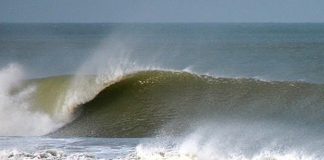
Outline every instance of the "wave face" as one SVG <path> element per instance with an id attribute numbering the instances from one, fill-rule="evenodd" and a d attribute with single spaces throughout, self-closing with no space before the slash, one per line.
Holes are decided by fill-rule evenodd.
<path id="1" fill-rule="evenodd" d="M 303 131 L 312 130 L 312 134 L 318 134 L 322 132 L 324 119 L 324 85 L 296 82 L 281 82 L 273 81 L 269 82 L 251 79 L 216 78 L 207 76 L 202 76 L 184 72 L 162 71 L 156 70 L 154 71 L 141 71 L 126 75 L 113 83 L 109 84 L 92 99 L 79 106 L 73 113 L 78 115 L 76 119 L 50 135 L 55 136 L 80 136 L 103 137 L 143 137 L 166 133 L 170 135 L 180 135 L 205 124 L 213 123 L 211 124 L 221 123 L 226 124 L 240 124 L 248 128 L 249 124 L 256 124 L 261 127 L 253 128 L 257 130 L 265 126 L 271 127 L 284 128 L 287 126 L 294 128 L 303 128 Z M 46 79 L 43 84 L 54 79 Z M 54 81 L 59 81 L 62 86 L 61 78 Z"/>

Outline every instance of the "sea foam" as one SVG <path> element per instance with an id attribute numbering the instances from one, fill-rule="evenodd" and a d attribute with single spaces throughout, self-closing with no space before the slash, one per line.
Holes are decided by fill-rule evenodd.
<path id="1" fill-rule="evenodd" d="M 0 69 L 0 136 L 34 136 L 46 134 L 60 125 L 53 120 L 47 114 L 31 110 L 31 96 L 34 92 L 36 90 L 36 86 L 31 85 L 20 89 L 25 78 L 25 73 L 22 66 L 18 64 L 10 64 L 4 68 Z"/>

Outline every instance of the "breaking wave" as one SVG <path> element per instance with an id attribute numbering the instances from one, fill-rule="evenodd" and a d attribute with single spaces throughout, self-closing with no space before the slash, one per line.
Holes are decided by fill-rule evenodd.
<path id="1" fill-rule="evenodd" d="M 72 122 L 52 134 L 54 135 L 75 136 L 118 137 L 136 137 L 151 136 L 164 131 L 180 134 L 189 128 L 208 122 L 234 121 L 245 121 L 249 122 L 262 121 L 298 126 L 303 126 L 312 127 L 316 129 L 321 129 L 324 118 L 323 100 L 324 94 L 323 85 L 297 82 L 278 82 L 274 81 L 268 82 L 252 79 L 213 78 L 215 77 L 196 75 L 188 72 L 160 71 L 157 70 L 153 71 L 141 71 L 126 75 L 113 83 L 110 83 L 89 101 L 79 105 L 74 112 L 78 113 L 78 117 Z"/>
<path id="2" fill-rule="evenodd" d="M 110 76 L 109 80 L 97 75 L 86 74 L 81 76 L 72 76 L 68 75 L 28 80 L 24 80 L 22 69 L 17 65 L 11 65 L 1 71 L 2 76 L 1 105 L 1 135 L 45 135 L 57 137 L 153 137 L 157 135 L 163 137 L 170 137 L 171 140 L 156 140 L 160 144 L 146 143 L 138 145 L 134 153 L 122 159 L 236 159 L 244 160 L 249 159 L 255 160 L 272 159 L 280 160 L 285 159 L 299 160 L 310 159 L 321 159 L 323 151 L 322 147 L 324 143 L 322 139 L 324 116 L 324 86 L 320 84 L 315 84 L 304 82 L 274 81 L 263 81 L 255 79 L 237 78 L 222 78 L 196 74 L 183 71 L 154 70 L 138 70 Z M 6 152 L 5 156 L 32 156 L 37 157 L 45 155 L 50 156 L 51 153 L 34 153 Z M 64 159 L 69 155 L 56 154 Z"/>
<path id="3" fill-rule="evenodd" d="M 88 74 L 80 76 L 60 76 L 29 80 L 24 80 L 24 73 L 20 66 L 13 64 L 1 70 L 0 74 L 1 86 L 0 94 L 1 102 L 1 126 L 0 134 L 4 136 L 21 135 L 43 135 L 50 132 L 56 136 L 83 136 L 106 137 L 140 137 L 151 136 L 165 132 L 176 135 L 182 134 L 202 124 L 218 122 L 234 122 L 238 121 L 251 122 L 265 122 L 273 124 L 278 123 L 285 125 L 313 129 L 318 132 L 323 130 L 324 114 L 324 86 L 320 84 L 313 84 L 304 82 L 272 81 L 262 81 L 254 79 L 218 78 L 181 71 L 153 70 L 132 70 L 108 76 L 109 78 L 101 76 Z"/>

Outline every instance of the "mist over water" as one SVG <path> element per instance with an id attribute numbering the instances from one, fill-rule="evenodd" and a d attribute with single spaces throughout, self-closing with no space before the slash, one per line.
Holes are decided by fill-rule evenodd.
<path id="1" fill-rule="evenodd" d="M 101 137 L 152 138 L 134 143 L 132 141 L 120 148 L 125 154 L 118 155 L 118 159 L 190 159 L 277 160 L 290 159 L 294 160 L 323 159 L 323 154 L 324 88 L 324 59 L 323 54 L 324 32 L 322 24 L 135 24 L 52 24 L 0 24 L 5 31 L 0 32 L 0 57 L 0 125 L 0 136 L 33 136 L 48 135 L 58 137 Z M 16 151 L 13 155 L 36 156 L 44 153 L 31 148 L 31 153 Z M 82 149 L 86 148 L 88 143 L 99 144 L 95 139 L 87 138 L 80 145 Z M 76 151 L 71 147 L 68 154 L 55 154 L 64 159 Z M 51 145 L 56 146 L 60 143 L 52 141 Z M 9 151 L 0 154 L 8 157 Z M 118 139 L 110 144 L 121 143 Z M 93 151 L 97 156 L 102 154 Z M 80 156 L 86 159 L 87 154 Z M 100 150 L 106 146 L 101 145 Z"/>

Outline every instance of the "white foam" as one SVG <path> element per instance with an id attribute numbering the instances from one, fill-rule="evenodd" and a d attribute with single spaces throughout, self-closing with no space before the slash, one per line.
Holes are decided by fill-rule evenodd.
<path id="1" fill-rule="evenodd" d="M 4 150 L 0 151 L 0 160 L 44 160 L 42 159 L 51 160 L 89 160 L 96 159 L 94 156 L 86 154 L 80 153 L 71 154 L 67 154 L 62 151 L 58 150 L 49 150 L 39 151 L 32 153 L 25 152 L 16 150 Z"/>
<path id="2" fill-rule="evenodd" d="M 22 83 L 25 76 L 24 72 L 21 66 L 17 64 L 11 64 L 6 67 L 0 70 L 0 136 L 33 136 L 46 134 L 58 126 L 58 124 L 51 119 L 47 114 L 31 110 L 30 96 L 34 93 L 36 86 L 30 86 L 23 89 L 16 93 L 13 93 L 13 90 L 18 88 Z"/>
<path id="3" fill-rule="evenodd" d="M 125 159 L 156 160 L 319 160 L 323 159 L 321 144 L 317 145 L 305 137 L 305 142 L 301 143 L 299 142 L 300 138 L 291 132 L 282 131 L 282 127 L 287 130 L 294 131 L 298 131 L 291 128 L 288 128 L 283 125 L 282 126 L 266 125 L 263 123 L 259 123 L 248 125 L 240 122 L 238 123 L 227 123 L 215 125 L 210 125 L 197 127 L 195 131 L 190 133 L 183 138 L 157 139 L 148 142 L 142 143 L 136 147 L 135 152 L 131 154 Z M 309 143 L 314 146 L 309 148 L 305 143 Z M 262 127 L 263 126 L 272 126 L 272 128 Z M 284 138 L 288 135 L 288 139 Z"/>
<path id="4" fill-rule="evenodd" d="M 209 145 L 204 145 L 190 144 L 187 142 L 185 142 L 179 146 L 171 148 L 164 148 L 160 146 L 140 145 L 136 147 L 136 151 L 132 154 L 128 155 L 125 159 L 135 160 L 321 160 L 314 156 L 306 154 L 302 152 L 292 151 L 287 152 L 277 151 L 272 151 L 264 149 L 262 152 L 255 153 L 251 156 L 238 151 L 236 152 L 226 152 L 218 150 Z"/>

